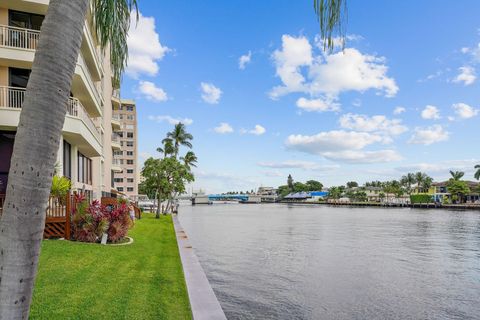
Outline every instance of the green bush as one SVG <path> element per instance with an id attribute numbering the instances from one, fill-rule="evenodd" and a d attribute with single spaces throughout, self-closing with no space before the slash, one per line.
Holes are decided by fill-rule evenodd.
<path id="1" fill-rule="evenodd" d="M 410 200 L 412 204 L 421 203 L 433 203 L 433 196 L 429 194 L 421 193 L 419 194 L 414 194 L 410 195 Z"/>

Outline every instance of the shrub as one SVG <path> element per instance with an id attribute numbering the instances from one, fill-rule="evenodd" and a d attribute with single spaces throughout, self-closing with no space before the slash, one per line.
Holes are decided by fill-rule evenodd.
<path id="1" fill-rule="evenodd" d="M 410 200 L 412 204 L 421 203 L 433 203 L 433 196 L 429 194 L 420 193 L 418 194 L 414 194 L 410 195 Z"/>
<path id="2" fill-rule="evenodd" d="M 66 196 L 71 187 L 71 183 L 69 179 L 65 177 L 61 177 L 57 175 L 54 175 L 52 181 L 51 190 L 50 195 L 60 200 L 63 205 Z"/>
<path id="3" fill-rule="evenodd" d="M 117 206 L 110 210 L 106 207 L 100 204 L 98 200 L 93 201 L 90 205 L 83 196 L 75 195 L 75 199 L 77 204 L 72 219 L 74 238 L 79 241 L 86 242 L 95 242 L 99 241 L 104 233 L 107 233 L 109 242 L 117 242 L 126 236 L 131 223 L 127 205 L 123 204 Z"/>
<path id="4" fill-rule="evenodd" d="M 108 240 L 112 242 L 117 242 L 127 236 L 129 227 L 130 227 L 131 223 L 128 206 L 125 204 L 121 204 L 111 210 L 107 215 L 109 223 L 109 227 L 107 232 L 108 236 Z"/>

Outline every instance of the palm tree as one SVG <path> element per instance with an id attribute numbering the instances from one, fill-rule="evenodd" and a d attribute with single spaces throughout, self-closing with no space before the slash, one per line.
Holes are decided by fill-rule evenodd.
<path id="1" fill-rule="evenodd" d="M 415 176 L 416 175 L 412 173 L 408 173 L 402 177 L 401 180 L 402 184 L 407 188 L 407 192 L 410 193 L 411 193 L 411 187 L 416 181 Z"/>
<path id="2" fill-rule="evenodd" d="M 185 156 L 180 158 L 184 163 L 184 164 L 190 171 L 191 167 L 196 167 L 196 164 L 198 160 L 197 157 L 193 151 L 188 151 L 185 155 Z"/>
<path id="3" fill-rule="evenodd" d="M 173 131 L 167 133 L 167 138 L 170 138 L 174 143 L 174 156 L 177 157 L 179 151 L 179 147 L 182 145 L 192 149 L 192 145 L 190 141 L 193 140 L 193 136 L 189 133 L 186 131 L 186 127 L 183 123 L 179 122 L 181 123 L 176 124 L 173 130 Z"/>
<path id="4" fill-rule="evenodd" d="M 422 185 L 426 175 L 424 173 L 420 172 L 416 172 L 415 175 L 415 181 L 417 184 L 417 188 L 418 186 L 419 191 L 421 191 Z"/>
<path id="5" fill-rule="evenodd" d="M 16 134 L 9 175 L 4 209 L 0 222 L 0 308 L 0 319 L 27 319 L 33 290 L 45 220 L 45 213 L 54 171 L 72 80 L 81 45 L 86 14 L 91 0 L 50 0 L 48 9 L 41 30 Z M 93 25 L 102 48 L 109 48 L 115 81 L 117 85 L 127 60 L 127 50 L 126 39 L 130 21 L 130 12 L 137 9 L 136 0 L 94 0 L 92 5 Z"/>
<path id="6" fill-rule="evenodd" d="M 475 165 L 475 167 L 473 168 L 477 169 L 474 175 L 475 179 L 479 180 L 480 178 L 480 165 Z"/>
<path id="7" fill-rule="evenodd" d="M 461 171 L 453 171 L 451 170 L 449 171 L 451 175 L 453 180 L 458 181 L 463 177 L 465 173 Z"/>
<path id="8" fill-rule="evenodd" d="M 172 155 L 175 153 L 175 149 L 173 144 L 173 140 L 169 138 L 166 138 L 162 140 L 163 148 L 159 147 L 156 149 L 158 153 L 159 152 L 164 154 L 164 158 L 168 156 L 168 155 Z"/>

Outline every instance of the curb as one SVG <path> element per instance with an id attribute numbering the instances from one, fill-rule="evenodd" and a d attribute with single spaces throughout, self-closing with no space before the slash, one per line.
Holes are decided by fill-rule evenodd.
<path id="1" fill-rule="evenodd" d="M 227 319 L 225 315 L 197 257 L 194 252 L 192 247 L 176 215 L 172 215 L 177 241 L 185 278 L 189 298 L 193 317 L 196 320 L 225 320 Z"/>

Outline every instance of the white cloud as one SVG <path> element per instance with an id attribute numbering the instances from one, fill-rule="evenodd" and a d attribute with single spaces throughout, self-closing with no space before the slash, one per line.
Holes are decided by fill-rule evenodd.
<path id="1" fill-rule="evenodd" d="M 193 120 L 189 118 L 182 118 L 184 119 L 178 118 L 174 118 L 168 115 L 161 115 L 157 116 L 149 115 L 148 118 L 150 120 L 158 122 L 167 122 L 172 125 L 175 125 L 179 123 L 182 123 L 186 125 L 191 125 L 193 122 Z"/>
<path id="2" fill-rule="evenodd" d="M 209 83 L 201 82 L 201 86 L 202 94 L 201 96 L 203 100 L 207 103 L 212 104 L 218 104 L 222 94 L 222 91 L 217 87 L 211 83 Z"/>
<path id="3" fill-rule="evenodd" d="M 342 128 L 350 129 L 359 131 L 368 132 L 373 132 L 382 133 L 395 136 L 405 132 L 409 129 L 402 124 L 400 119 L 389 119 L 385 116 L 381 115 L 377 115 L 370 117 L 363 115 L 349 113 L 342 116 L 339 121 Z"/>
<path id="4" fill-rule="evenodd" d="M 233 129 L 228 123 L 222 122 L 219 126 L 214 128 L 214 131 L 220 134 L 232 133 L 234 131 Z"/>
<path id="5" fill-rule="evenodd" d="M 462 83 L 466 86 L 470 85 L 474 83 L 476 79 L 475 69 L 473 67 L 467 66 L 463 66 L 458 69 L 459 73 L 452 81 L 456 83 Z"/>
<path id="6" fill-rule="evenodd" d="M 402 158 L 393 150 L 365 151 L 363 149 L 368 146 L 377 143 L 381 143 L 385 142 L 385 138 L 380 135 L 366 132 L 362 132 L 338 130 L 322 132 L 311 136 L 299 135 L 290 135 L 287 139 L 285 143 L 288 149 L 300 151 L 312 154 L 320 155 L 327 159 L 355 163 L 367 163 L 395 161 Z"/>
<path id="7" fill-rule="evenodd" d="M 274 52 L 272 56 L 276 69 L 276 74 L 281 80 L 283 85 L 274 87 L 269 94 L 272 99 L 276 99 L 284 95 L 295 92 L 308 94 L 315 98 L 322 97 L 331 101 L 336 101 L 340 93 L 347 91 L 357 91 L 362 92 L 372 89 L 388 97 L 393 97 L 399 91 L 394 79 L 386 75 L 388 68 L 385 64 L 385 59 L 374 55 L 365 55 L 356 49 L 350 48 L 328 55 L 313 55 L 312 48 L 308 39 L 304 37 L 293 37 L 289 35 L 282 35 L 282 48 Z"/>
<path id="8" fill-rule="evenodd" d="M 387 162 L 398 161 L 402 159 L 402 158 L 396 151 L 392 150 L 366 151 L 359 151 L 352 150 L 348 151 L 332 152 L 327 152 L 323 154 L 324 157 L 331 160 L 336 160 L 345 162 L 350 163 L 372 163 Z"/>
<path id="9" fill-rule="evenodd" d="M 433 125 L 433 126 L 422 128 L 419 127 L 415 128 L 415 131 L 411 138 L 410 137 L 409 143 L 413 144 L 417 144 L 430 145 L 438 142 L 445 141 L 449 139 L 449 133 L 440 125 Z"/>
<path id="10" fill-rule="evenodd" d="M 258 124 L 256 125 L 255 125 L 254 129 L 248 131 L 248 133 L 256 135 L 263 135 L 266 131 L 266 129 L 262 126 Z"/>
<path id="11" fill-rule="evenodd" d="M 341 109 L 340 108 L 339 104 L 335 102 L 328 99 L 309 99 L 302 97 L 296 101 L 297 108 L 298 107 L 303 110 L 308 111 L 324 112 L 329 111 L 338 111 Z"/>
<path id="12" fill-rule="evenodd" d="M 339 165 L 321 165 L 317 163 L 309 161 L 288 160 L 281 162 L 260 162 L 257 164 L 261 167 L 276 169 L 294 169 L 296 168 L 306 170 L 310 170 L 327 171 L 339 168 Z"/>
<path id="13" fill-rule="evenodd" d="M 479 163 L 480 159 L 467 159 L 465 160 L 450 160 L 438 162 L 419 163 L 407 164 L 396 168 L 396 170 L 403 173 L 410 172 L 416 172 L 418 171 L 430 173 L 441 173 L 448 174 L 448 170 L 472 171 L 475 165 Z"/>
<path id="14" fill-rule="evenodd" d="M 406 110 L 404 107 L 398 106 L 394 109 L 393 114 L 398 115 L 403 113 L 407 111 Z"/>
<path id="15" fill-rule="evenodd" d="M 440 119 L 440 115 L 439 110 L 436 106 L 428 105 L 422 110 L 421 115 L 421 117 L 424 119 Z"/>
<path id="16" fill-rule="evenodd" d="M 170 49 L 160 43 L 159 36 L 155 29 L 155 19 L 152 17 L 146 17 L 139 13 L 139 18 L 137 23 L 135 12 L 131 16 L 131 20 L 130 27 L 127 38 L 127 43 L 129 51 L 128 65 L 126 72 L 133 77 L 137 77 L 141 74 L 146 74 L 152 76 L 156 75 L 159 69 L 158 65 L 158 61 L 162 60 L 165 55 Z"/>
<path id="17" fill-rule="evenodd" d="M 251 61 L 251 51 L 249 51 L 248 54 L 242 55 L 239 59 L 239 69 L 244 70 L 247 64 L 249 64 Z"/>
<path id="18" fill-rule="evenodd" d="M 472 107 L 464 103 L 457 103 L 452 105 L 453 110 L 454 109 L 457 116 L 462 119 L 466 119 L 471 118 L 479 114 L 479 110 Z"/>
<path id="19" fill-rule="evenodd" d="M 161 88 L 157 87 L 154 83 L 147 81 L 140 81 L 138 89 L 143 94 L 149 99 L 154 101 L 161 102 L 168 100 L 168 97 L 166 92 Z"/>

